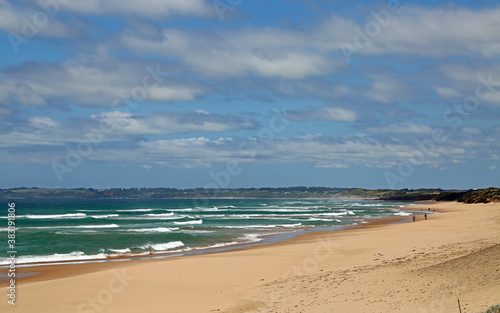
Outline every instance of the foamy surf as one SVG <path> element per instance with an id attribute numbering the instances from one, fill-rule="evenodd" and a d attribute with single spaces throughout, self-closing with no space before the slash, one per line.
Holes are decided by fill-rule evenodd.
<path id="1" fill-rule="evenodd" d="M 24 215 L 16 216 L 16 218 L 20 218 L 37 219 L 76 219 L 85 218 L 88 216 L 84 213 L 75 213 L 71 214 L 66 214 L 46 215 Z"/>
<path id="2" fill-rule="evenodd" d="M 182 247 L 184 246 L 184 243 L 180 241 L 172 241 L 174 242 L 163 243 L 153 244 L 149 244 L 139 247 L 140 249 L 147 250 L 152 249 L 156 251 L 166 251 Z"/>
<path id="3" fill-rule="evenodd" d="M 126 231 L 144 233 L 166 233 L 174 231 L 179 230 L 179 228 L 158 227 L 154 228 L 150 228 L 132 229 L 126 229 Z"/>
<path id="4" fill-rule="evenodd" d="M 87 255 L 83 252 L 79 251 L 74 251 L 74 252 L 63 254 L 56 253 L 52 255 L 42 256 L 18 256 L 16 260 L 17 264 L 42 263 L 52 262 L 69 261 L 75 261 L 100 259 L 104 259 L 108 256 L 103 253 L 92 255 Z M 0 266 L 9 264 L 8 260 L 0 260 Z"/>
<path id="5" fill-rule="evenodd" d="M 188 221 L 178 222 L 174 222 L 175 225 L 196 225 L 203 224 L 203 220 L 201 219 L 197 220 Z"/>
<path id="6" fill-rule="evenodd" d="M 272 234 L 282 234 L 305 230 L 309 231 L 315 228 L 333 228 L 364 223 L 369 220 L 390 216 L 405 216 L 419 213 L 406 210 L 402 211 L 397 208 L 402 205 L 409 206 L 405 203 L 355 200 L 302 200 L 298 201 L 272 200 L 206 200 L 205 205 L 197 205 L 197 200 L 181 199 L 122 199 L 115 201 L 106 200 L 54 199 L 40 202 L 18 200 L 17 206 L 23 207 L 22 213 L 16 217 L 21 220 L 17 229 L 30 256 L 24 256 L 34 262 L 49 262 L 64 261 L 85 262 L 92 259 L 113 258 L 124 256 L 136 256 L 147 257 L 152 254 L 166 255 L 174 253 L 215 248 L 221 249 L 240 244 L 253 244 Z M 7 229 L 4 225 L 0 230 L 4 234 Z M 7 218 L 6 214 L 0 213 L 0 218 Z"/>

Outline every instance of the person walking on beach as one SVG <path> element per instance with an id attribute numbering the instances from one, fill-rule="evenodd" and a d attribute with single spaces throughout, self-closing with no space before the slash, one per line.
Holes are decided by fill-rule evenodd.
<path id="1" fill-rule="evenodd" d="M 427 214 L 424 215 L 425 219 L 426 221 L 427 219 Z"/>
<path id="2" fill-rule="evenodd" d="M 412 218 L 413 222 L 415 222 L 416 218 L 415 214 Z"/>

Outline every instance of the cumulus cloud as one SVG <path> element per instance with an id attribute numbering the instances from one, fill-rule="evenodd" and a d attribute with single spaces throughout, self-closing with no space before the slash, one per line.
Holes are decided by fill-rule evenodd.
<path id="1" fill-rule="evenodd" d="M 371 38 L 371 44 L 362 52 L 370 54 L 400 54 L 419 55 L 440 57 L 456 55 L 474 55 L 478 54 L 485 57 L 491 57 L 500 52 L 500 34 L 498 28 L 500 17 L 500 7 L 492 8 L 485 8 L 477 10 L 461 7 L 453 7 L 447 6 L 439 8 L 433 8 L 414 5 L 405 5 L 399 14 L 392 14 L 388 23 L 384 23 L 377 35 Z M 358 25 L 362 30 L 366 25 Z M 355 32 L 350 30 L 354 37 Z"/>
<path id="2" fill-rule="evenodd" d="M 424 166 L 437 167 L 452 163 L 462 163 L 479 157 L 497 160 L 500 156 L 500 142 L 498 137 L 473 134 L 465 143 L 462 137 L 454 132 L 448 132 L 449 139 L 424 153 L 415 143 L 415 139 L 403 141 L 396 132 L 393 136 L 367 136 L 363 135 L 345 136 L 311 135 L 267 138 L 253 137 L 246 138 L 230 136 L 213 139 L 204 136 L 153 140 L 149 141 L 142 139 L 132 141 L 119 137 L 114 137 L 115 141 L 103 141 L 86 159 L 103 162 L 135 162 L 138 166 L 145 165 L 152 166 L 156 165 L 178 168 L 210 167 L 214 164 L 226 162 L 279 164 L 288 163 L 310 164 L 316 167 L 338 169 L 359 166 L 386 168 L 396 166 L 405 160 L 412 160 L 420 154 Z M 34 141 L 46 141 L 54 136 L 35 134 L 29 138 L 27 132 L 17 136 L 12 142 L 17 142 L 17 146 L 11 146 L 11 154 L 0 153 L 0 157 L 5 162 L 25 162 L 48 163 L 57 160 L 63 160 L 68 152 L 61 146 L 48 146 L 50 142 L 39 143 Z M 139 126 L 129 122 L 124 126 L 125 132 L 138 132 Z M 43 149 L 33 149 L 34 144 L 48 147 Z M 1 142 L 5 144 L 5 136 L 0 136 Z M 422 140 L 428 135 L 420 134 Z M 23 145 L 18 140 L 25 140 Z"/>
<path id="3" fill-rule="evenodd" d="M 97 133 L 102 137 L 102 142 L 116 142 L 131 143 L 136 142 L 129 137 L 145 135 L 168 135 L 181 133 L 200 132 L 214 133 L 234 130 L 251 129 L 257 127 L 257 123 L 252 120 L 231 115 L 212 114 L 204 111 L 181 112 L 165 112 L 153 114 L 137 115 L 121 111 L 108 111 L 91 115 L 90 119 L 80 119 L 77 124 L 73 123 L 60 123 L 48 117 L 37 116 L 31 117 L 24 123 L 20 123 L 15 129 L 0 135 L 0 146 L 11 147 L 58 146 L 88 141 L 87 133 Z"/>
<path id="4" fill-rule="evenodd" d="M 450 64 L 439 67 L 439 70 L 442 74 L 449 82 L 453 87 L 449 88 L 442 88 L 435 90 L 443 97 L 460 95 L 464 98 L 468 96 L 473 96 L 479 99 L 480 101 L 495 105 L 500 105 L 500 66 L 496 64 L 484 64 L 476 66 L 461 64 Z M 455 88 L 459 88 L 464 91 L 460 93 Z"/>
<path id="5" fill-rule="evenodd" d="M 95 15 L 114 14 L 118 13 L 126 15 L 138 15 L 158 18 L 164 16 L 169 16 L 175 14 L 186 15 L 203 16 L 212 15 L 214 12 L 209 2 L 201 0 L 185 0 L 181 1 L 171 0 L 131 0 L 127 1 L 115 0 L 88 0 L 86 1 L 64 1 L 60 6 L 62 10 L 83 14 L 91 14 Z M 33 2 L 37 0 L 27 0 Z"/>
<path id="6" fill-rule="evenodd" d="M 193 101 L 200 95 L 206 92 L 205 87 L 196 82 L 169 77 L 166 67 L 156 63 L 137 62 L 113 59 L 108 54 L 93 59 L 77 58 L 54 64 L 44 63 L 27 63 L 8 69 L 0 79 L 0 102 L 6 103 L 11 102 L 22 105 L 43 105 L 63 100 L 76 104 L 88 106 L 116 106 L 116 100 L 121 98 L 120 103 L 129 98 L 132 102 L 150 101 L 159 102 L 184 101 Z"/>
<path id="7" fill-rule="evenodd" d="M 451 88 L 439 86 L 434 86 L 433 88 L 436 93 L 440 96 L 444 98 L 455 98 L 460 96 L 460 92 L 458 90 Z"/>
<path id="8" fill-rule="evenodd" d="M 116 134 L 125 135 L 144 135 L 148 134 L 165 135 L 176 133 L 183 133 L 199 131 L 202 132 L 219 132 L 231 130 L 256 128 L 257 124 L 254 121 L 229 115 L 210 114 L 206 112 L 200 111 L 179 113 L 175 112 L 168 112 L 145 115 L 133 115 L 127 112 L 115 111 L 92 114 L 91 118 L 97 121 L 105 123 L 110 126 L 110 131 Z"/>
<path id="9" fill-rule="evenodd" d="M 405 122 L 405 123 L 392 124 L 387 126 L 373 127 L 369 127 L 368 130 L 372 132 L 376 132 L 393 133 L 402 134 L 406 133 L 411 134 L 427 134 L 432 132 L 432 127 L 425 124 L 421 124 Z"/>
<path id="10" fill-rule="evenodd" d="M 123 45 L 136 51 L 153 53 L 165 56 L 173 56 L 180 57 L 191 70 L 206 76 L 227 77 L 255 75 L 293 79 L 297 79 L 317 75 L 325 75 L 336 69 L 342 68 L 343 63 L 316 49 L 310 49 L 305 42 L 305 34 L 275 29 L 258 29 L 227 31 L 221 31 L 217 33 L 198 32 L 174 29 L 164 29 L 164 41 L 151 41 L 141 37 L 125 34 L 121 37 Z"/>
<path id="11" fill-rule="evenodd" d="M 325 120 L 347 122 L 355 122 L 359 118 L 358 113 L 352 110 L 347 109 L 338 107 L 327 106 L 325 107 L 310 107 L 305 110 L 300 110 L 292 111 L 288 112 L 288 117 L 293 120 Z"/>
<path id="12" fill-rule="evenodd" d="M 7 37 L 16 45 L 20 41 L 27 41 L 36 36 L 66 38 L 79 34 L 78 25 L 73 22 L 65 22 L 58 18 L 57 14 L 52 14 L 48 15 L 43 8 L 35 3 L 32 5 L 22 5 L 18 2 L 6 0 L 0 0 L 0 29 L 10 33 Z"/>
<path id="13" fill-rule="evenodd" d="M 474 93 L 482 78 L 497 84 L 484 102 L 500 106 L 500 71 L 488 63 L 500 53 L 499 8 L 471 9 L 456 7 L 426 7 L 409 4 L 371 39 L 367 47 L 356 52 L 359 57 L 349 68 L 339 44 L 352 42 L 356 28 L 363 29 L 372 18 L 371 14 L 355 19 L 332 14 L 305 26 L 290 28 L 268 24 L 264 26 L 243 26 L 251 23 L 229 21 L 225 24 L 209 24 L 215 15 L 211 2 L 200 0 L 175 1 L 171 0 L 121 1 L 90 0 L 70 2 L 60 9 L 61 19 L 55 18 L 40 33 L 43 43 L 62 52 L 21 63 L 17 59 L 0 72 L 0 115 L 1 123 L 0 145 L 6 148 L 0 155 L 5 162 L 29 162 L 42 163 L 65 158 L 66 146 L 86 139 L 83 130 L 98 129 L 99 122 L 111 125 L 101 145 L 87 159 L 105 162 L 130 161 L 145 169 L 159 165 L 191 168 L 232 161 L 254 163 L 300 163 L 325 168 L 346 168 L 354 165 L 389 167 L 411 157 L 416 149 L 412 139 L 432 133 L 432 126 L 425 119 L 437 121 L 449 107 L 439 105 Z M 238 105 L 256 105 L 252 116 L 264 119 L 270 102 L 280 106 L 288 101 L 294 101 L 295 110 L 287 113 L 292 121 L 326 121 L 358 123 L 367 115 L 373 118 L 361 129 L 369 134 L 343 137 L 320 135 L 263 138 L 242 138 L 241 130 L 258 129 L 257 121 L 226 113 L 209 113 L 211 107 L 217 112 L 242 111 Z M 470 126 L 454 129 L 447 142 L 436 147 L 425 160 L 425 165 L 437 167 L 450 162 L 462 163 L 471 158 L 500 159 L 499 133 L 491 134 L 476 120 Z M 30 17 L 38 8 L 35 0 L 12 1 L 0 0 L 0 30 L 4 32 L 17 31 L 23 14 Z M 322 128 L 301 129 L 304 123 L 291 123 L 286 134 L 320 133 Z M 132 112 L 118 111 L 128 99 L 136 103 L 141 101 L 150 102 Z M 81 31 L 70 22 L 77 15 L 96 29 Z M 473 118 L 495 118 L 498 109 L 490 105 L 486 111 L 475 114 Z M 195 28 L 190 20 L 169 20 L 173 16 L 206 18 Z M 94 115 L 77 106 L 94 106 Z M 174 107 L 168 112 L 158 103 L 168 103 Z M 3 123 L 6 116 L 14 118 L 16 124 Z M 101 23 L 119 18 L 120 23 Z M 194 111 L 194 105 L 206 109 Z M 85 49 L 78 45 L 86 42 Z"/>
<path id="14" fill-rule="evenodd" d="M 169 139 L 153 141 L 142 141 L 135 148 L 130 150 L 127 154 L 119 155 L 119 151 L 113 150 L 106 151 L 106 155 L 95 156 L 96 159 L 112 157 L 124 160 L 131 158 L 172 167 L 190 167 L 209 166 L 214 163 L 234 162 L 249 163 L 306 163 L 325 168 L 345 168 L 355 165 L 386 168 L 399 164 L 401 160 L 414 158 L 416 153 L 423 153 L 411 142 L 401 142 L 387 139 L 383 141 L 365 136 L 355 136 L 339 137 L 319 135 L 308 135 L 296 137 L 280 137 L 264 140 L 257 138 L 221 138 L 213 140 L 205 137 L 196 137 L 180 139 Z M 424 164 L 431 166 L 448 163 L 450 159 L 457 160 L 464 160 L 475 157 L 469 150 L 463 147 L 454 147 L 458 142 L 452 140 L 445 145 L 435 148 L 433 153 L 425 156 Z"/>
<path id="15" fill-rule="evenodd" d="M 409 98 L 411 94 L 410 88 L 396 76 L 392 74 L 368 74 L 367 76 L 371 81 L 371 85 L 368 86 L 359 90 L 365 97 L 371 100 L 381 102 L 387 103 L 391 103 L 400 100 Z"/>

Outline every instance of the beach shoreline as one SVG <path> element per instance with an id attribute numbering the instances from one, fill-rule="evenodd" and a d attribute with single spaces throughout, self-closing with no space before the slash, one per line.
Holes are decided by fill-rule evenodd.
<path id="1" fill-rule="evenodd" d="M 0 302 L 0 308 L 22 312 L 96 312 L 100 311 L 111 312 L 201 312 L 329 312 L 355 312 L 370 308 L 369 312 L 417 312 L 420 307 L 428 311 L 432 305 L 442 307 L 448 313 L 456 308 L 456 297 L 462 297 L 465 307 L 462 312 L 473 313 L 499 302 L 498 294 L 500 277 L 496 259 L 464 273 L 469 279 L 465 281 L 460 273 L 455 280 L 444 280 L 443 275 L 453 273 L 450 268 L 457 262 L 467 262 L 467 258 L 481 259 L 482 254 L 496 255 L 500 241 L 499 222 L 500 204 L 469 204 L 445 203 L 428 203 L 412 206 L 411 210 L 431 208 L 444 214 L 431 214 L 428 221 L 419 216 L 416 222 L 387 224 L 386 220 L 364 226 L 329 232 L 314 232 L 297 236 L 292 240 L 222 252 L 168 258 L 92 264 L 51 266 L 42 274 L 18 280 L 19 299 L 15 308 Z M 88 299 L 96 300 L 94 308 Z M 477 274 L 478 281 L 469 278 Z M 423 277 L 434 273 L 432 279 Z M 409 219 L 402 216 L 399 221 Z"/>
<path id="2" fill-rule="evenodd" d="M 232 245 L 228 245 L 223 247 L 209 247 L 186 251 L 160 252 L 148 254 L 129 254 L 119 255 L 102 259 L 94 259 L 29 263 L 18 264 L 17 268 L 20 275 L 18 282 L 44 281 L 42 280 L 56 279 L 67 276 L 64 273 L 81 273 L 99 271 L 101 265 L 106 268 L 117 262 L 146 262 L 154 260 L 186 258 L 198 256 L 206 254 L 225 253 L 242 250 L 257 249 L 263 246 L 292 243 L 305 237 L 313 236 L 333 232 L 340 232 L 353 229 L 360 229 L 396 223 L 411 222 L 410 216 L 389 216 L 391 217 L 376 218 L 360 224 L 340 226 L 304 228 L 289 232 L 271 235 L 262 235 L 261 241 L 253 242 L 244 242 Z M 5 280 L 0 280 L 0 287 L 6 286 L 9 278 L 5 276 Z M 0 274 L 7 276 L 8 268 L 0 269 Z M 398 210 L 410 210 L 411 207 L 402 207 Z M 81 267 L 77 272 L 74 270 Z"/>

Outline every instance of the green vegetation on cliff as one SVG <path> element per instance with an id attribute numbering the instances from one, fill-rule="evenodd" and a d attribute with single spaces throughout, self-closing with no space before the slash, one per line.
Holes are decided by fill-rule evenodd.
<path id="1" fill-rule="evenodd" d="M 192 189 L 162 188 L 114 188 L 103 190 L 98 190 L 90 188 L 62 189 L 25 188 L 5 189 L 0 189 L 0 198 L 14 199 L 29 198 L 260 198 L 264 199 L 281 198 L 300 199 L 315 198 L 350 198 L 404 201 L 434 200 L 441 201 L 458 201 L 468 203 L 483 203 L 500 201 L 500 189 L 493 188 L 465 191 L 454 191 L 438 189 L 403 189 L 399 190 L 381 189 L 374 190 L 357 188 L 301 187 L 271 188 L 241 188 L 231 189 L 227 188 L 213 189 L 196 188 Z"/>
<path id="2" fill-rule="evenodd" d="M 488 189 L 483 189 L 470 191 L 465 194 L 458 199 L 458 201 L 466 203 L 483 203 L 496 202 L 500 202 L 500 188 L 486 188 Z"/>
<path id="3" fill-rule="evenodd" d="M 90 188 L 64 189 L 52 189 L 32 188 L 0 189 L 0 198 L 267 198 L 350 198 L 390 200 L 405 201 L 428 200 L 433 199 L 444 191 L 440 189 L 423 189 L 411 190 L 407 189 L 397 190 L 381 189 L 373 190 L 357 188 L 299 187 L 275 188 L 241 188 L 231 189 L 227 188 L 213 189 L 196 188 L 192 189 L 160 188 L 114 188 L 103 190 L 98 190 Z"/>

